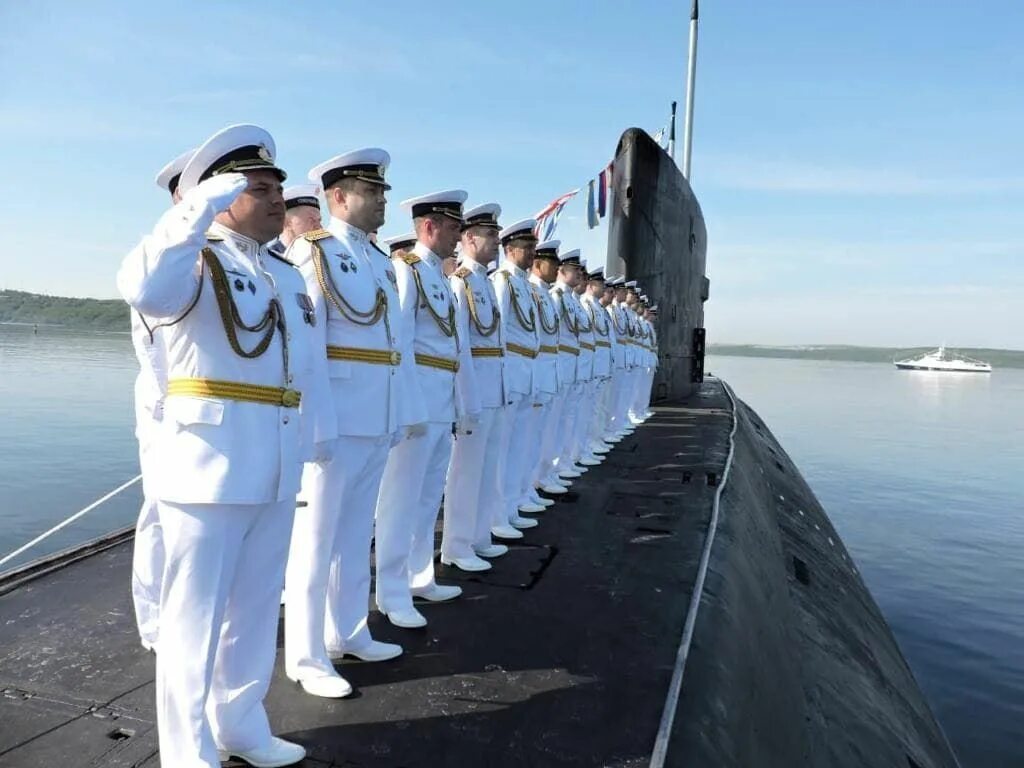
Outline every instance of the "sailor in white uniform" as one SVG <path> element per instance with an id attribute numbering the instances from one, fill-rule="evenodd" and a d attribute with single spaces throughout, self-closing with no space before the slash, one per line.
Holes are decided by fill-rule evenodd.
<path id="1" fill-rule="evenodd" d="M 620 440 L 634 431 L 634 426 L 628 418 L 628 401 L 633 363 L 633 351 L 631 325 L 625 301 L 627 293 L 625 278 L 619 278 L 614 281 L 614 297 L 607 309 L 611 318 L 616 337 L 617 347 L 615 365 L 617 370 L 612 398 L 612 422 L 613 437 Z"/>
<path id="2" fill-rule="evenodd" d="M 390 258 L 396 258 L 412 249 L 416 242 L 416 235 L 414 232 L 388 238 L 382 241 L 387 248 Z"/>
<path id="3" fill-rule="evenodd" d="M 538 365 L 554 368 L 554 381 L 557 387 L 543 415 L 543 428 L 540 441 L 541 449 L 535 476 L 535 485 L 546 494 L 555 496 L 565 494 L 569 486 L 558 477 L 558 460 L 562 443 L 562 421 L 566 400 L 565 396 L 567 387 L 563 385 L 559 362 L 559 335 L 562 330 L 562 321 L 559 315 L 559 305 L 552 296 L 552 289 L 557 276 L 559 261 L 558 250 L 560 246 L 560 240 L 549 240 L 538 244 L 530 278 L 531 283 L 545 294 L 543 304 L 538 296 L 539 323 L 538 328 L 539 340 Z"/>
<path id="4" fill-rule="evenodd" d="M 624 346 L 620 343 L 616 329 L 616 314 L 614 303 L 616 285 L 624 279 L 616 275 L 605 277 L 604 291 L 599 302 L 609 322 L 609 340 L 611 348 L 611 375 L 604 395 L 604 431 L 602 439 L 606 444 L 613 446 L 623 439 L 616 434 L 619 428 L 615 418 L 616 395 L 621 382 L 621 377 L 624 366 Z"/>
<path id="5" fill-rule="evenodd" d="M 604 293 L 604 278 L 603 267 L 598 267 L 587 274 L 586 291 L 581 298 L 581 303 L 585 310 L 594 333 L 593 372 L 593 381 L 590 399 L 592 414 L 586 437 L 586 447 L 592 455 L 601 456 L 608 453 L 609 445 L 603 441 L 607 422 L 607 392 L 612 370 L 612 356 L 610 319 L 600 303 Z"/>
<path id="6" fill-rule="evenodd" d="M 580 360 L 580 320 L 583 312 L 578 309 L 574 289 L 580 279 L 580 250 L 574 249 L 560 254 L 558 275 L 552 290 L 561 321 L 559 333 L 559 376 L 563 389 L 564 404 L 559 431 L 559 441 L 557 465 L 558 477 L 569 482 L 581 476 L 588 468 L 576 464 L 574 455 L 576 427 L 583 382 Z"/>
<path id="7" fill-rule="evenodd" d="M 542 511 L 556 503 L 551 499 L 541 497 L 537 491 L 550 470 L 550 461 L 545 461 L 544 446 L 548 425 L 556 409 L 555 403 L 559 398 L 559 372 L 557 354 L 557 345 L 559 326 L 558 310 L 550 294 L 550 254 L 557 251 L 558 240 L 538 244 L 529 279 L 537 309 L 538 355 L 534 362 L 535 376 L 539 393 L 536 397 L 531 432 L 529 463 L 531 467 L 520 500 L 519 511 L 528 513 Z M 549 242 L 556 243 L 553 250 Z"/>
<path id="8" fill-rule="evenodd" d="M 492 566 L 484 557 L 494 557 L 507 553 L 507 547 L 491 542 L 491 523 L 500 508 L 502 489 L 498 436 L 493 429 L 504 404 L 505 389 L 503 372 L 505 352 L 494 287 L 487 278 L 486 265 L 497 256 L 500 206 L 489 202 L 466 211 L 461 238 L 461 265 L 449 279 L 456 304 L 456 320 L 460 342 L 460 373 L 468 374 L 466 386 L 474 388 L 480 400 L 480 419 L 472 428 L 456 433 L 446 479 L 441 562 L 469 572 L 489 570 Z"/>
<path id="9" fill-rule="evenodd" d="M 199 147 L 180 175 L 181 201 L 161 218 L 153 232 L 123 262 L 116 281 L 123 298 L 153 326 L 160 325 L 167 354 L 167 393 L 162 420 L 153 438 L 150 489 L 158 503 L 165 553 L 160 609 L 161 625 L 156 667 L 157 720 L 163 766 L 215 766 L 232 755 L 262 766 L 290 765 L 304 758 L 304 748 L 272 736 L 263 703 L 274 664 L 279 599 L 302 460 L 313 457 L 333 428 L 316 420 L 326 394 L 326 366 L 311 355 L 309 332 L 316 320 L 299 271 L 268 252 L 265 246 L 281 229 L 284 213 L 281 184 L 285 174 L 274 165 L 274 142 L 268 133 L 255 125 L 235 125 L 220 131 Z"/>
<path id="10" fill-rule="evenodd" d="M 577 383 L 580 390 L 580 395 L 577 400 L 577 413 L 572 439 L 572 447 L 571 455 L 580 466 L 588 468 L 600 464 L 602 459 L 590 452 L 588 437 L 593 408 L 594 386 L 593 366 L 595 346 L 595 335 L 591 318 L 581 302 L 581 298 L 586 291 L 587 279 L 586 263 L 580 254 L 578 280 L 573 289 L 572 300 L 577 317 L 579 352 L 577 367 Z"/>
<path id="11" fill-rule="evenodd" d="M 289 246 L 299 237 L 307 232 L 322 228 L 322 219 L 319 196 L 321 191 L 320 185 L 317 183 L 292 185 L 284 188 L 283 193 L 286 211 L 284 227 L 279 236 L 267 244 L 268 249 L 279 255 L 283 255 Z"/>
<path id="12" fill-rule="evenodd" d="M 625 396 L 625 409 L 628 422 L 634 429 L 642 421 L 634 411 L 640 381 L 642 377 L 643 359 L 643 351 L 640 322 L 637 312 L 640 290 L 637 280 L 626 281 L 625 313 L 628 319 L 628 332 L 630 339 L 627 356 L 627 362 L 631 361 L 631 366 L 628 386 L 628 390 Z"/>
<path id="13" fill-rule="evenodd" d="M 650 353 L 648 374 L 646 386 L 646 393 L 643 399 L 644 403 L 648 404 L 645 416 L 649 418 L 654 413 L 649 409 L 653 387 L 654 378 L 659 364 L 658 343 L 656 324 L 658 309 L 657 304 L 651 304 L 646 308 L 645 319 L 649 332 L 648 341 Z"/>
<path id="14" fill-rule="evenodd" d="M 139 457 L 143 480 L 143 502 L 137 522 L 134 539 L 131 589 L 137 625 L 142 646 L 148 650 L 154 649 L 158 637 L 160 592 L 164 553 L 157 503 L 146 487 L 147 478 L 154 476 L 149 466 L 153 433 L 162 417 L 163 403 L 166 392 L 166 354 L 159 330 L 150 330 L 137 312 L 131 312 L 132 344 L 140 365 L 140 371 L 135 383 L 136 436 L 139 444 Z M 170 194 L 172 203 L 179 203 L 178 185 L 182 171 L 196 150 L 191 149 L 176 157 L 158 172 L 155 183 Z"/>
<path id="15" fill-rule="evenodd" d="M 315 353 L 326 361 L 331 390 L 330 416 L 336 423 L 337 436 L 326 460 L 305 465 L 301 496 L 309 506 L 297 510 L 286 577 L 285 673 L 313 695 L 337 699 L 351 693 L 351 686 L 335 670 L 331 660 L 347 654 L 368 661 L 384 661 L 402 654 L 401 646 L 372 639 L 367 623 L 371 576 L 370 557 L 376 502 L 389 450 L 400 438 L 403 425 L 424 422 L 425 414 L 417 398 L 410 339 L 403 339 L 396 275 L 390 259 L 368 239 L 368 233 L 383 224 L 386 206 L 388 153 L 373 147 L 341 154 L 315 166 L 308 175 L 316 188 L 322 185 L 330 218 L 326 229 L 311 229 L 293 241 L 286 256 L 300 268 L 319 320 L 314 330 Z"/>
<path id="16" fill-rule="evenodd" d="M 505 366 L 506 404 L 501 426 L 499 452 L 505 457 L 501 514 L 493 521 L 492 534 L 499 538 L 508 540 L 522 538 L 521 530 L 537 526 L 537 521 L 520 515 L 518 510 L 521 494 L 531 471 L 529 440 L 534 439 L 531 433 L 534 405 L 539 389 L 539 378 L 534 371 L 539 349 L 537 307 L 528 277 L 535 255 L 537 239 L 534 233 L 535 219 L 524 219 L 505 228 L 499 234 L 505 257 L 491 278 L 497 296 L 506 351 Z"/>
<path id="17" fill-rule="evenodd" d="M 481 416 L 479 397 L 459 374 L 461 364 L 455 302 L 449 283 L 442 271 L 442 260 L 453 255 L 463 224 L 462 206 L 468 194 L 459 189 L 404 200 L 402 207 L 411 211 L 418 241 L 410 252 L 394 260 L 401 311 L 399 334 L 413 347 L 415 366 L 413 387 L 425 410 L 424 424 L 390 451 L 376 508 L 376 599 L 378 607 L 395 626 L 407 628 L 424 627 L 427 619 L 413 606 L 413 596 L 437 603 L 459 597 L 462 588 L 435 583 L 434 534 L 450 458 L 453 432 L 473 431 Z"/>

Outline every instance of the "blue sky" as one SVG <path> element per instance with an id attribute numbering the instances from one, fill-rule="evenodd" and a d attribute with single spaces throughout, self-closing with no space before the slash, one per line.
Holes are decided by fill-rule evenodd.
<path id="1" fill-rule="evenodd" d="M 531 215 L 556 195 L 585 183 L 609 160 L 621 130 L 636 124 L 653 132 L 665 123 L 671 99 L 683 100 L 689 2 L 519 2 L 514 4 L 390 2 L 57 3 L 44 1 L 0 6 L 0 220 L 6 246 L 0 254 L 0 287 L 70 295 L 114 297 L 113 277 L 121 257 L 158 217 L 167 201 L 151 180 L 162 163 L 230 122 L 257 122 L 275 134 L 281 162 L 298 181 L 314 163 L 352 148 L 376 144 L 392 152 L 392 203 L 385 235 L 409 229 L 398 200 L 449 186 L 466 188 L 472 202 L 499 201 L 506 221 Z M 858 2 L 703 2 L 692 179 L 707 218 L 712 299 L 707 306 L 709 337 L 716 341 L 766 343 L 938 344 L 1024 348 L 1024 151 L 1024 46 L 1024 2 Z M 582 194 L 564 215 L 558 236 L 599 262 L 603 258 L 605 229 L 585 230 Z"/>

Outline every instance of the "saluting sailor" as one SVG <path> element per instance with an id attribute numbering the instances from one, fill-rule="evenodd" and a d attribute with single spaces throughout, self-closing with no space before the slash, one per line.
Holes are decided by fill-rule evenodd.
<path id="1" fill-rule="evenodd" d="M 499 538 L 508 540 L 524 537 L 520 530 L 536 526 L 538 521 L 520 516 L 518 512 L 521 492 L 530 469 L 530 424 L 539 381 L 534 369 L 539 349 L 537 308 L 528 278 L 528 271 L 532 265 L 536 251 L 535 219 L 523 219 L 505 228 L 499 234 L 505 257 L 491 278 L 497 297 L 506 352 L 505 365 L 506 398 L 498 449 L 504 458 L 504 470 L 501 514 L 493 521 L 492 534 Z"/>
<path id="2" fill-rule="evenodd" d="M 327 388 L 325 365 L 312 354 L 308 332 L 316 320 L 302 277 L 292 265 L 272 255 L 264 245 L 281 231 L 284 213 L 281 184 L 286 174 L 274 165 L 275 149 L 271 135 L 255 125 L 232 125 L 202 144 L 180 174 L 181 201 L 163 216 L 150 236 L 124 260 L 118 275 L 119 291 L 150 327 L 159 326 L 166 346 L 168 383 L 163 419 L 155 436 L 150 488 L 158 502 L 166 558 L 160 604 L 161 623 L 156 675 L 158 732 L 163 765 L 216 766 L 231 754 L 256 765 L 277 766 L 299 762 L 306 750 L 272 735 L 263 704 L 274 664 L 279 600 L 302 460 L 313 455 L 313 442 L 332 436 L 333 426 L 315 422 Z"/>
<path id="3" fill-rule="evenodd" d="M 166 353 L 159 330 L 149 331 L 138 312 L 131 312 L 131 334 L 133 347 L 141 368 L 135 383 L 136 436 L 139 444 L 140 466 L 143 478 L 143 499 L 133 541 L 132 598 L 141 644 L 148 650 L 154 649 L 158 638 L 160 597 L 164 552 L 156 499 L 146 486 L 153 476 L 153 468 L 149 467 L 153 436 L 162 415 L 167 380 Z M 176 157 L 159 171 L 155 180 L 157 185 L 169 193 L 173 204 L 179 202 L 178 185 L 182 171 L 196 150 L 191 149 Z"/>
<path id="4" fill-rule="evenodd" d="M 307 232 L 319 229 L 323 226 L 319 199 L 320 189 L 319 184 L 299 184 L 283 188 L 283 194 L 285 205 L 285 222 L 281 234 L 267 245 L 268 249 L 279 255 L 283 255 L 289 246 L 299 237 Z"/>
<path id="5" fill-rule="evenodd" d="M 581 297 L 581 302 L 593 330 L 594 339 L 593 368 L 593 380 L 591 398 L 592 415 L 586 437 L 587 450 L 592 454 L 599 456 L 609 453 L 609 445 L 603 441 L 607 423 L 607 396 L 612 367 L 612 357 L 610 320 L 600 303 L 604 293 L 604 274 L 603 267 L 598 267 L 586 274 L 586 291 Z"/>
<path id="6" fill-rule="evenodd" d="M 306 464 L 301 492 L 309 507 L 297 511 L 286 578 L 285 673 L 313 695 L 336 698 L 348 695 L 352 687 L 335 671 L 331 658 L 348 654 L 369 662 L 387 660 L 402 654 L 401 646 L 372 639 L 367 623 L 371 576 L 370 557 L 376 502 L 388 454 L 404 425 L 423 422 L 426 417 L 414 381 L 411 338 L 403 338 L 396 275 L 391 260 L 370 241 L 367 234 L 384 223 L 388 185 L 384 177 L 391 157 L 383 149 L 365 148 L 339 155 L 317 165 L 309 173 L 310 181 L 323 188 L 330 217 L 326 229 L 309 230 L 291 244 L 286 256 L 299 266 L 320 321 L 314 330 L 314 353 L 326 361 L 331 390 L 330 415 L 338 435 L 314 463 Z"/>
<path id="7" fill-rule="evenodd" d="M 454 297 L 442 270 L 442 260 L 453 255 L 463 224 L 462 206 L 468 194 L 459 189 L 404 200 L 402 207 L 411 211 L 418 240 L 411 252 L 394 260 L 401 311 L 400 333 L 414 349 L 415 373 L 412 378 L 425 412 L 424 425 L 390 451 L 377 503 L 376 560 L 377 573 L 376 598 L 378 607 L 396 626 L 411 628 L 426 626 L 426 618 L 412 605 L 414 596 L 430 601 L 446 601 L 459 596 L 462 588 L 436 584 L 434 562 L 434 533 L 451 452 L 453 424 L 455 431 L 471 431 L 481 415 L 478 395 L 460 378 L 460 350 Z"/>
<path id="8" fill-rule="evenodd" d="M 558 477 L 558 462 L 562 441 L 562 418 L 565 406 L 565 389 L 559 369 L 559 334 L 563 330 L 558 305 L 552 295 L 552 288 L 557 276 L 559 260 L 558 253 L 560 240 L 549 240 L 538 244 L 530 278 L 538 293 L 544 293 L 543 300 L 538 296 L 538 323 L 539 343 L 538 366 L 553 368 L 553 378 L 557 388 L 543 414 L 543 428 L 539 442 L 541 447 L 540 456 L 535 473 L 536 486 L 549 495 L 561 495 L 567 492 L 569 486 Z"/>
<path id="9" fill-rule="evenodd" d="M 441 562 L 469 572 L 490 570 L 491 564 L 483 557 L 495 557 L 506 553 L 508 548 L 491 542 L 491 523 L 500 508 L 502 492 L 498 434 L 493 429 L 503 406 L 505 389 L 503 371 L 505 352 L 496 295 L 486 273 L 486 265 L 497 255 L 500 206 L 489 202 L 466 211 L 461 237 L 461 265 L 449 279 L 456 304 L 456 323 L 461 344 L 460 373 L 467 374 L 466 385 L 476 390 L 481 406 L 480 420 L 470 429 L 463 429 L 456 434 L 446 480 Z"/>

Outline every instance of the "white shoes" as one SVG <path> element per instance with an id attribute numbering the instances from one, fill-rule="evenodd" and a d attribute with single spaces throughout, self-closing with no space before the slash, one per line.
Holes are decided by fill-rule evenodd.
<path id="1" fill-rule="evenodd" d="M 519 512 L 530 513 L 535 513 L 542 512 L 547 508 L 543 505 L 532 501 L 527 501 L 527 502 L 519 504 L 517 508 Z"/>
<path id="2" fill-rule="evenodd" d="M 475 553 L 482 558 L 494 558 L 499 557 L 508 553 L 509 549 L 506 545 L 494 543 L 483 546 L 474 547 Z M 520 532 L 520 537 L 523 537 Z"/>
<path id="3" fill-rule="evenodd" d="M 329 656 L 334 660 L 346 656 L 351 656 L 367 662 L 375 662 L 384 661 L 396 658 L 402 655 L 403 649 L 401 645 L 372 640 L 365 644 L 353 649 L 335 650 L 328 649 Z"/>
<path id="4" fill-rule="evenodd" d="M 555 501 L 551 499 L 540 497 L 538 495 L 537 503 L 541 504 L 546 510 L 548 508 L 555 505 Z"/>
<path id="5" fill-rule="evenodd" d="M 353 690 L 352 686 L 340 675 L 325 674 L 312 677 L 303 678 L 295 681 L 302 687 L 304 691 L 314 696 L 325 698 L 343 698 L 349 696 Z M 238 755 L 254 765 L 258 764 L 245 755 Z M 274 765 L 287 765 L 290 763 L 274 763 Z"/>
<path id="6" fill-rule="evenodd" d="M 592 456 L 584 456 L 579 459 L 579 463 L 586 467 L 598 466 L 602 461 Z"/>
<path id="7" fill-rule="evenodd" d="M 257 768 L 276 768 L 295 764 L 303 760 L 307 754 L 304 747 L 277 737 L 272 737 L 270 744 L 258 749 L 247 751 L 218 750 L 218 758 L 222 763 L 236 757 Z"/>
<path id="8" fill-rule="evenodd" d="M 578 471 L 574 468 L 569 468 L 558 472 L 558 477 L 561 478 L 575 479 L 582 476 L 582 472 Z"/>
<path id="9" fill-rule="evenodd" d="M 520 531 L 507 524 L 492 527 L 491 534 L 497 538 L 507 540 L 515 540 L 524 538 L 524 534 Z"/>
<path id="10" fill-rule="evenodd" d="M 387 617 L 391 624 L 397 627 L 409 629 L 421 628 L 427 626 L 427 620 L 419 611 L 413 608 L 389 612 L 381 611 Z"/>
<path id="11" fill-rule="evenodd" d="M 517 515 L 510 520 L 511 526 L 518 529 L 528 529 L 536 527 L 539 525 L 537 520 Z"/>
<path id="12" fill-rule="evenodd" d="M 478 572 L 490 570 L 492 566 L 490 563 L 478 556 L 447 558 L 443 555 L 440 557 L 442 564 L 456 567 L 463 571 L 470 572 Z"/>
<path id="13" fill-rule="evenodd" d="M 541 485 L 540 490 L 550 495 L 559 495 L 567 493 L 568 488 L 564 485 L 547 482 L 545 484 Z"/>
<path id="14" fill-rule="evenodd" d="M 462 593 L 462 588 L 454 585 L 445 585 L 433 584 L 424 588 L 411 590 L 413 596 L 432 602 L 445 602 L 459 597 Z"/>

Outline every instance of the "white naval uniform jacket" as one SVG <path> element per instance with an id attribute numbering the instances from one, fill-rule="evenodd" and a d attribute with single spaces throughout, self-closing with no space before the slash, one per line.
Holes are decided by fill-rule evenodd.
<path id="1" fill-rule="evenodd" d="M 573 292 L 571 299 L 577 318 L 578 336 L 580 353 L 577 363 L 577 380 L 583 382 L 593 380 L 594 344 L 595 335 L 589 314 L 582 304 L 581 296 Z"/>
<path id="2" fill-rule="evenodd" d="M 627 348 L 627 366 L 633 368 L 641 365 L 641 361 L 642 349 L 640 345 L 643 341 L 640 337 L 640 330 L 636 313 L 627 305 L 623 305 L 623 311 L 627 321 L 628 327 L 628 337 L 631 342 Z"/>
<path id="3" fill-rule="evenodd" d="M 466 368 L 465 386 L 476 392 L 482 408 L 500 408 L 506 403 L 504 376 L 505 352 L 496 294 L 487 274 L 486 267 L 468 258 L 463 264 L 449 279 L 456 304 L 456 314 L 459 337 L 461 341 L 461 365 Z M 480 326 L 486 330 L 496 322 L 496 328 L 488 335 L 483 335 L 471 318 L 468 297 L 472 292 L 473 304 Z M 495 350 L 498 355 L 484 353 L 474 355 L 474 350 Z"/>
<path id="4" fill-rule="evenodd" d="M 426 421 L 426 413 L 414 380 L 416 372 L 411 338 L 402 334 L 402 320 L 395 270 L 390 259 L 370 242 L 365 233 L 343 221 L 332 217 L 326 230 L 313 230 L 292 242 L 286 257 L 299 267 L 312 300 L 318 321 L 312 332 L 315 354 L 324 357 L 332 396 L 329 400 L 327 418 L 333 418 L 338 435 L 368 437 L 393 435 L 403 426 Z M 327 346 L 335 348 L 334 357 L 338 356 L 339 348 L 365 350 L 388 354 L 395 352 L 401 356 L 398 365 L 328 358 Z M 387 304 L 386 317 L 382 315 L 373 325 L 363 325 L 352 311 L 371 312 L 381 291 Z M 333 296 L 325 294 L 312 258 L 318 246 L 323 251 L 323 279 Z"/>
<path id="5" fill-rule="evenodd" d="M 659 359 L 658 352 L 658 345 L 657 332 L 653 324 L 648 321 L 648 325 L 650 330 L 650 337 L 649 341 L 651 348 L 651 354 L 652 358 L 651 365 L 654 369 L 658 368 Z"/>
<path id="6" fill-rule="evenodd" d="M 611 375 L 612 357 L 610 319 L 601 306 L 597 298 L 588 293 L 581 296 L 581 303 L 592 327 L 595 349 L 593 355 L 593 378 L 598 379 L 606 379 Z"/>
<path id="7" fill-rule="evenodd" d="M 613 369 L 617 370 L 626 368 L 626 352 L 628 348 L 628 324 L 622 312 L 622 306 L 614 300 L 605 308 L 611 323 L 611 335 L 613 339 L 612 355 Z"/>
<path id="8" fill-rule="evenodd" d="M 539 344 L 537 332 L 536 308 L 525 271 L 506 259 L 491 278 L 498 301 L 504 341 L 506 345 L 505 367 L 507 395 L 532 397 L 539 391 L 534 373 L 534 366 L 536 359 L 520 354 L 507 347 L 514 345 L 534 353 L 538 352 Z"/>
<path id="9" fill-rule="evenodd" d="M 438 358 L 461 365 L 460 344 L 457 334 L 457 323 L 452 323 L 449 336 L 434 317 L 435 312 L 446 326 L 454 315 L 454 299 L 448 281 L 443 275 L 441 259 L 423 244 L 417 243 L 409 254 L 392 259 L 396 275 L 401 311 L 401 334 L 412 341 L 414 355 Z M 480 410 L 478 397 L 466 384 L 467 375 L 417 363 L 413 381 L 419 392 L 413 395 L 420 398 L 424 406 L 425 422 L 453 423 L 463 414 L 473 414 Z"/>
<path id="10" fill-rule="evenodd" d="M 543 393 L 551 395 L 558 393 L 560 384 L 557 346 L 558 342 L 560 322 L 556 305 L 550 294 L 550 285 L 535 274 L 531 274 L 529 280 L 538 310 L 537 334 L 539 343 L 539 352 L 535 364 L 535 371 L 538 378 L 538 389 Z"/>
<path id="11" fill-rule="evenodd" d="M 576 328 L 579 317 L 572 302 L 573 290 L 560 280 L 557 280 L 551 289 L 550 294 L 554 302 L 559 318 L 558 347 L 559 380 L 562 387 L 571 386 L 578 380 L 579 340 Z"/>
<path id="12" fill-rule="evenodd" d="M 165 347 L 168 379 L 197 378 L 299 390 L 302 394 L 301 409 L 215 397 L 169 394 L 153 441 L 152 482 L 146 485 L 157 500 L 181 504 L 262 504 L 293 499 L 298 490 L 302 462 L 313 455 L 314 435 L 329 436 L 331 428 L 318 422 L 326 396 L 326 367 L 311 351 L 307 289 L 297 268 L 275 257 L 256 242 L 213 222 L 213 208 L 182 202 L 163 216 L 152 234 L 124 260 L 116 280 L 122 296 L 152 327 L 159 324 Z M 267 350 L 259 357 L 246 358 L 236 354 L 229 343 L 208 268 L 203 267 L 199 252 L 208 246 L 225 270 L 228 285 L 242 322 L 252 326 L 262 319 L 275 298 L 283 311 L 284 330 L 276 329 Z M 264 334 L 236 329 L 241 349 L 250 351 Z"/>

